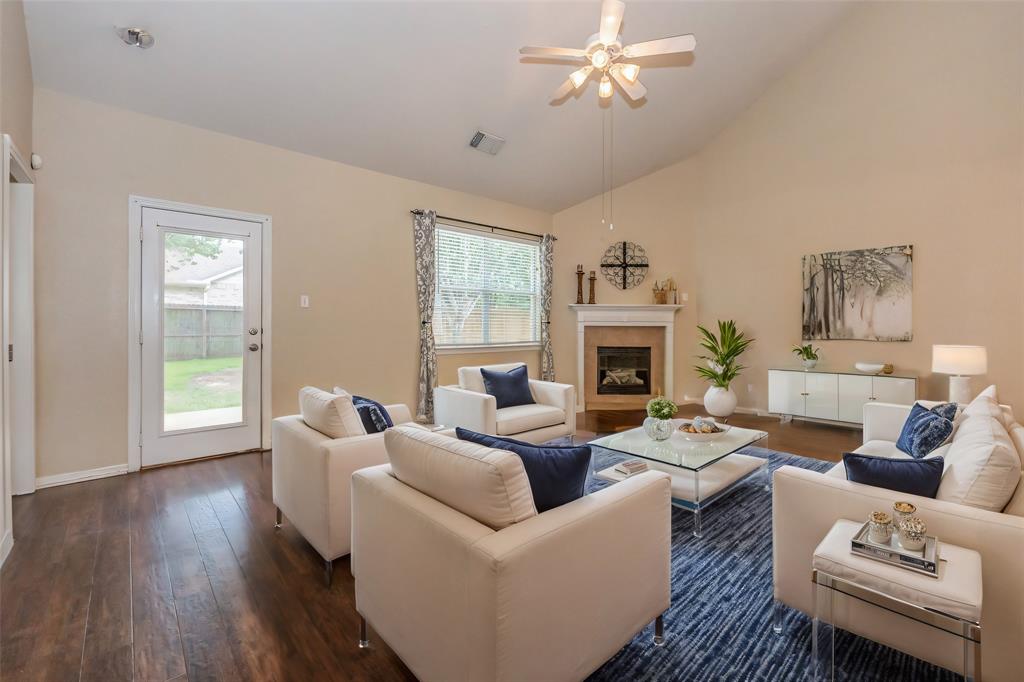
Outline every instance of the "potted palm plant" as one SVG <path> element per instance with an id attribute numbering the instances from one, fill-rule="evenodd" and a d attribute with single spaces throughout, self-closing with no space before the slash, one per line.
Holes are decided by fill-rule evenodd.
<path id="1" fill-rule="evenodd" d="M 791 351 L 800 357 L 804 368 L 809 370 L 814 368 L 819 360 L 820 348 L 815 348 L 809 344 L 795 346 Z"/>
<path id="2" fill-rule="evenodd" d="M 700 376 L 708 380 L 711 384 L 704 396 L 704 406 L 709 414 L 718 417 L 728 417 L 734 412 L 737 402 L 737 397 L 730 385 L 745 367 L 738 363 L 738 358 L 754 340 L 745 338 L 743 333 L 738 331 L 734 320 L 720 321 L 718 323 L 718 336 L 699 324 L 700 344 L 709 354 L 698 356 L 706 365 L 695 365 L 694 368 Z"/>

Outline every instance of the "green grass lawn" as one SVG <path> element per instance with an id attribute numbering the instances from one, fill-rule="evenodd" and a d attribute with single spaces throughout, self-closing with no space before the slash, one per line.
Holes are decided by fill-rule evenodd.
<path id="1" fill-rule="evenodd" d="M 239 406 L 242 404 L 242 357 L 231 357 L 168 361 L 164 362 L 165 413 L 174 413 Z"/>

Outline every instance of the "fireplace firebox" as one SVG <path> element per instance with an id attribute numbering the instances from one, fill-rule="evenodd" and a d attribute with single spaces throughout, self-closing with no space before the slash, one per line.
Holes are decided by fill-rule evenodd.
<path id="1" fill-rule="evenodd" d="M 617 395 L 645 395 L 651 393 L 651 347 L 619 347 L 597 346 L 597 393 Z"/>

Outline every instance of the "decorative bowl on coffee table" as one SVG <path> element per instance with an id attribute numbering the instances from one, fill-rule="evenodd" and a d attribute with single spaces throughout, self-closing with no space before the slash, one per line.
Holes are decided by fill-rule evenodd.
<path id="1" fill-rule="evenodd" d="M 707 442 L 715 440 L 725 435 L 731 427 L 726 424 L 719 424 L 707 417 L 702 420 L 705 424 L 710 423 L 720 430 L 712 433 L 693 433 L 683 430 L 684 427 L 693 423 L 693 420 L 683 420 L 680 424 L 677 430 L 684 439 L 693 442 Z"/>

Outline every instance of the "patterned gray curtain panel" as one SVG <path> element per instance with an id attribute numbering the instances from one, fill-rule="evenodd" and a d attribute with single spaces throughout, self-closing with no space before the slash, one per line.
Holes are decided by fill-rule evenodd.
<path id="1" fill-rule="evenodd" d="M 434 398 L 433 391 L 437 383 L 437 369 L 434 334 L 432 326 L 436 281 L 435 250 L 435 231 L 436 211 L 430 210 L 414 216 L 414 235 L 417 294 L 420 327 L 419 338 L 419 361 L 418 398 L 416 412 L 416 421 L 426 423 L 432 423 L 434 414 Z"/>
<path id="2" fill-rule="evenodd" d="M 552 346 L 549 330 L 552 300 L 553 258 L 554 237 L 545 233 L 540 243 L 541 273 L 541 312 L 542 318 L 540 339 L 541 343 L 541 379 L 545 381 L 554 381 L 555 375 Z"/>

